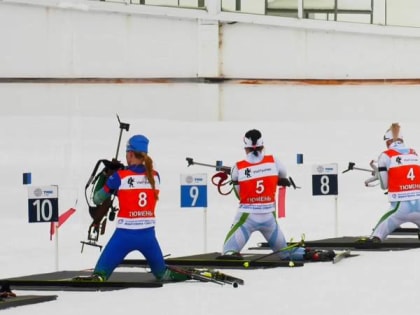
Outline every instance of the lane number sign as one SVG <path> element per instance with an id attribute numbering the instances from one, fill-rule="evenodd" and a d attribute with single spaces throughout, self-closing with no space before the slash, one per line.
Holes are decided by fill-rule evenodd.
<path id="1" fill-rule="evenodd" d="M 29 223 L 44 222 L 58 222 L 58 186 L 32 186 L 28 188 L 28 213 Z"/>
<path id="2" fill-rule="evenodd" d="M 338 174 L 337 170 L 338 168 L 337 164 L 326 164 L 322 165 L 314 165 L 312 171 L 312 189 L 313 195 L 338 195 Z"/>
<path id="3" fill-rule="evenodd" d="M 207 174 L 181 174 L 181 207 L 207 207 Z"/>

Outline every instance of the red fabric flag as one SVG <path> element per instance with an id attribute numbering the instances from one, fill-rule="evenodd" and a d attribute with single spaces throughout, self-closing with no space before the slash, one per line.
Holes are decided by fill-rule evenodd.
<path id="1" fill-rule="evenodd" d="M 71 215 L 75 213 L 76 209 L 72 208 L 66 211 L 66 212 L 59 216 L 57 227 L 58 228 L 67 221 L 67 220 Z M 55 231 L 56 222 L 51 222 L 50 225 L 50 240 L 52 240 L 52 236 L 54 235 Z"/>
<path id="2" fill-rule="evenodd" d="M 286 196 L 286 187 L 282 186 L 280 186 L 278 190 L 278 218 L 282 218 L 286 216 L 285 202 Z"/>

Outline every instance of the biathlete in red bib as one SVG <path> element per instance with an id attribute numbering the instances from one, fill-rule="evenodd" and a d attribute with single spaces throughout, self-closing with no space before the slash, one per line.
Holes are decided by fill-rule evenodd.
<path id="1" fill-rule="evenodd" d="M 247 132 L 243 138 L 246 157 L 244 160 L 238 162 L 232 167 L 231 176 L 235 191 L 239 198 L 239 204 L 238 211 L 234 219 L 232 226 L 225 239 L 222 258 L 226 258 L 230 256 L 235 256 L 240 258 L 240 253 L 253 232 L 260 232 L 266 240 L 273 251 L 278 253 L 279 258 L 283 259 L 300 260 L 332 260 L 335 255 L 334 251 L 316 251 L 301 247 L 287 248 L 287 243 L 284 235 L 276 219 L 276 196 L 277 186 L 290 186 L 290 182 L 287 176 L 287 172 L 285 167 L 278 158 L 264 153 L 264 144 L 260 130 L 252 129 Z"/>
<path id="2" fill-rule="evenodd" d="M 410 222 L 416 225 L 420 228 L 420 159 L 415 150 L 405 146 L 399 123 L 393 123 L 386 132 L 383 138 L 387 149 L 379 155 L 376 175 L 380 182 L 381 188 L 388 191 L 388 199 L 390 203 L 390 210 L 382 216 L 368 239 L 363 241 L 367 243 L 379 243 L 384 240 L 387 236 L 402 224 Z"/>
<path id="3" fill-rule="evenodd" d="M 126 148 L 126 156 L 127 166 L 113 173 L 106 181 L 104 186 L 95 193 L 93 200 L 96 205 L 100 205 L 114 193 L 118 197 L 119 209 L 116 221 L 116 229 L 101 254 L 92 275 L 98 280 L 107 280 L 118 266 L 130 252 L 138 251 L 145 257 L 152 272 L 157 279 L 168 281 L 177 281 L 188 280 L 187 276 L 168 269 L 165 263 L 159 243 L 156 237 L 155 230 L 156 219 L 155 210 L 159 195 L 160 175 L 154 168 L 152 159 L 148 154 L 148 147 L 149 141 L 144 135 L 135 135 L 129 139 Z"/>

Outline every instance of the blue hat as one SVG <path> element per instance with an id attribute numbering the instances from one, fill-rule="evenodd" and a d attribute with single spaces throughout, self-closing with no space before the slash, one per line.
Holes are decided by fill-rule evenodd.
<path id="1" fill-rule="evenodd" d="M 132 136 L 128 141 L 126 147 L 126 152 L 130 151 L 139 152 L 143 152 L 147 153 L 148 151 L 148 145 L 149 141 L 145 136 L 141 135 L 134 135 L 136 136 Z"/>

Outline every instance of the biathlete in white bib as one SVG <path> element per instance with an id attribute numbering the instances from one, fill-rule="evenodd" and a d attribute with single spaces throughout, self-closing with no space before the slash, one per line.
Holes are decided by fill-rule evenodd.
<path id="1" fill-rule="evenodd" d="M 287 249 L 287 243 L 284 235 L 276 219 L 276 196 L 277 186 L 290 186 L 290 182 L 287 176 L 287 172 L 285 167 L 278 158 L 264 153 L 264 144 L 260 130 L 254 129 L 247 131 L 243 139 L 246 158 L 238 162 L 232 167 L 231 176 L 235 191 L 239 198 L 239 207 L 231 228 L 226 237 L 223 247 L 223 257 L 235 256 L 240 257 L 240 253 L 253 232 L 259 231 L 263 236 L 272 250 L 277 253 L 281 259 L 304 260 L 332 260 L 335 255 L 334 251 L 315 251 L 307 249 L 303 247 L 298 247 Z"/>
<path id="2" fill-rule="evenodd" d="M 390 210 L 382 216 L 368 239 L 363 241 L 367 243 L 379 243 L 403 223 L 412 223 L 416 225 L 420 228 L 420 159 L 415 150 L 405 146 L 399 123 L 393 123 L 386 132 L 383 139 L 385 142 L 387 149 L 379 155 L 376 175 L 380 182 L 381 189 L 388 191 L 388 199 L 390 203 Z"/>

